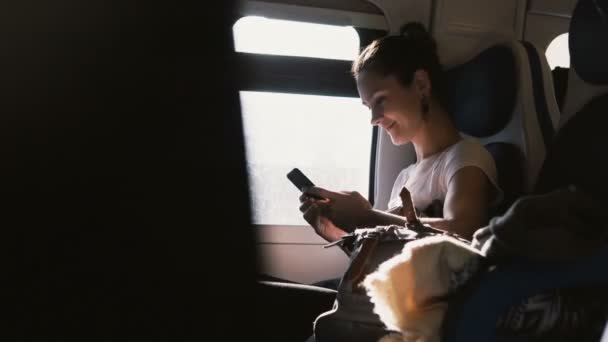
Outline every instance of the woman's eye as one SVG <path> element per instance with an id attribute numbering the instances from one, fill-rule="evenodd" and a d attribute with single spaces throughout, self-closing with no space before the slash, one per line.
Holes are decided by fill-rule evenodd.
<path id="1" fill-rule="evenodd" d="M 384 97 L 380 97 L 382 98 L 378 98 L 373 101 L 371 107 L 370 105 L 370 110 L 373 112 L 378 110 L 382 110 L 384 107 L 386 102 L 386 98 Z"/>

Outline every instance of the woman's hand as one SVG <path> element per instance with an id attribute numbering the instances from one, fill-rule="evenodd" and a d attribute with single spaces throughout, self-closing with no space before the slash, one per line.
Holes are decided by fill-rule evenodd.
<path id="1" fill-rule="evenodd" d="M 303 214 L 304 219 L 312 226 L 317 234 L 326 240 L 330 242 L 338 240 L 344 236 L 346 232 L 338 227 L 329 219 L 324 214 L 327 210 L 329 201 L 325 199 L 321 200 L 315 199 L 305 199 L 300 208 Z"/>
<path id="2" fill-rule="evenodd" d="M 359 227 L 365 226 L 369 220 L 369 217 L 372 210 L 372 206 L 367 199 L 357 192 L 335 192 L 317 187 L 306 188 L 300 199 L 301 205 L 300 209 L 304 214 L 314 203 L 318 209 L 317 213 L 330 221 L 332 225 L 341 230 L 349 232 Z M 323 198 L 324 199 L 316 199 L 312 196 Z M 316 219 L 311 216 L 313 223 Z"/>

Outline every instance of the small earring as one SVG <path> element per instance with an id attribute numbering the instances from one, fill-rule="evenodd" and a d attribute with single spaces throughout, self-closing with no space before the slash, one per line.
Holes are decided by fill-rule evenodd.
<path id="1" fill-rule="evenodd" d="M 421 98 L 421 105 L 422 113 L 426 115 L 428 113 L 429 109 L 429 104 L 426 96 L 425 96 Z"/>

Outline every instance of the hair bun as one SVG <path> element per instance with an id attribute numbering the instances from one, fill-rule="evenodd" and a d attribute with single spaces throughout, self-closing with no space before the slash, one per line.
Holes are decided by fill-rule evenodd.
<path id="1" fill-rule="evenodd" d="M 429 47 L 436 52 L 436 46 L 435 42 L 433 38 L 426 29 L 420 22 L 408 22 L 403 25 L 400 30 L 400 34 L 405 38 L 412 41 Z"/>

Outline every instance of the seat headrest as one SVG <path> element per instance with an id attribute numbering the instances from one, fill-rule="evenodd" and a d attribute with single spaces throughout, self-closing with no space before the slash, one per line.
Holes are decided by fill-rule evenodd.
<path id="1" fill-rule="evenodd" d="M 446 105 L 454 123 L 461 132 L 479 138 L 491 136 L 503 129 L 510 121 L 515 103 L 517 82 L 515 58 L 510 48 L 505 46 L 497 45 L 485 50 L 470 61 L 446 71 L 447 81 L 447 97 Z"/>
<path id="2" fill-rule="evenodd" d="M 580 78 L 586 82 L 596 85 L 608 84 L 608 0 L 579 0 L 576 6 L 571 19 L 569 31 L 569 47 L 571 63 Z"/>

